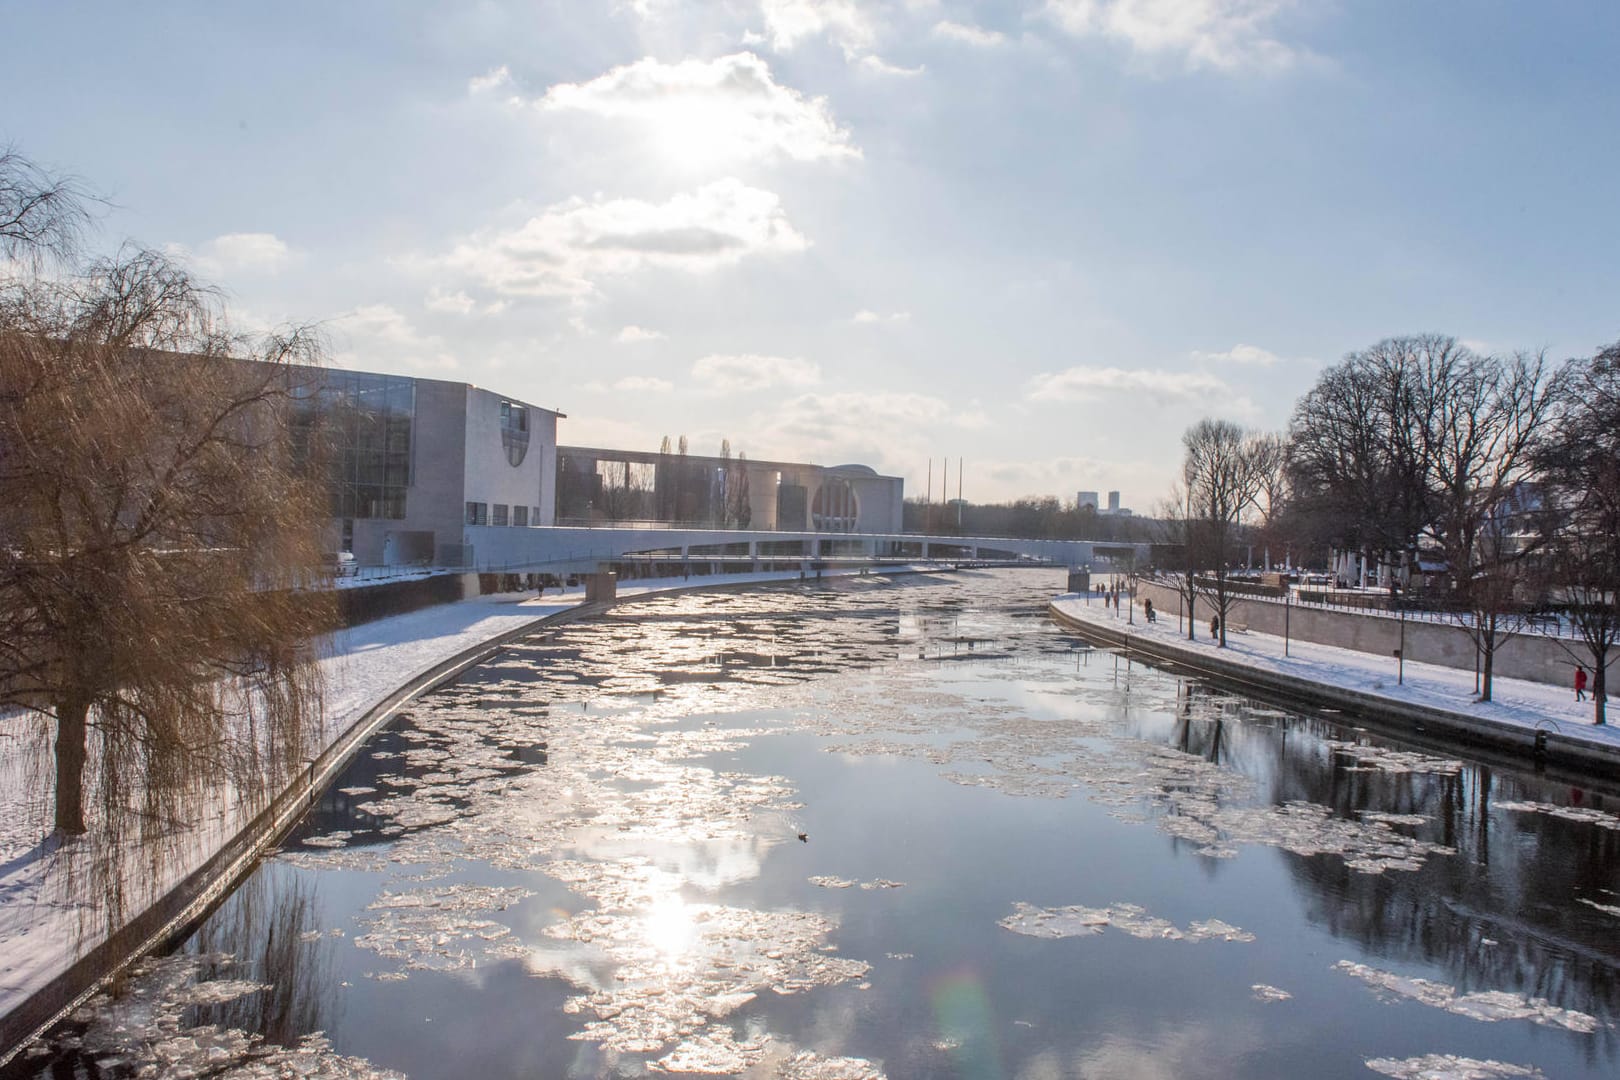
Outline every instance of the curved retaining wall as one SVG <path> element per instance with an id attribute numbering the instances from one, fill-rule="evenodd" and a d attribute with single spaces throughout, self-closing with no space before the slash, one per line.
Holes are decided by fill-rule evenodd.
<path id="1" fill-rule="evenodd" d="M 544 625 L 562 624 L 600 612 L 603 608 L 584 605 L 539 618 L 468 649 L 419 674 L 362 715 L 297 778 L 200 867 L 0 1020 L 0 1067 L 9 1062 L 21 1048 L 90 997 L 134 959 L 183 935 L 249 872 L 262 854 L 287 833 L 323 788 L 334 779 L 365 742 L 410 700 L 451 680 L 497 653 L 504 644 L 531 634 Z"/>
<path id="2" fill-rule="evenodd" d="M 1379 720 L 1399 732 L 1430 733 L 1442 731 L 1464 743 L 1505 750 L 1527 765 L 1535 762 L 1539 736 L 1542 740 L 1542 761 L 1593 773 L 1609 782 L 1620 778 L 1620 750 L 1563 735 L 1556 731 L 1538 731 L 1496 723 L 1434 707 L 1405 702 L 1259 668 L 1171 643 L 1158 636 L 1146 637 L 1070 617 L 1052 603 L 1048 613 L 1054 621 L 1089 640 L 1121 649 L 1127 656 L 1182 667 L 1252 691 L 1350 711 Z"/>
<path id="3" fill-rule="evenodd" d="M 1389 615 L 1292 605 L 1240 596 L 1229 602 L 1229 623 L 1280 637 L 1286 631 L 1296 639 L 1386 656 L 1403 647 L 1407 660 L 1472 671 L 1476 661 L 1476 649 L 1471 635 L 1458 625 L 1401 619 Z M 1591 664 L 1583 643 L 1534 633 L 1515 634 L 1498 644 L 1493 661 L 1494 676 L 1569 687 L 1576 663 Z M 1150 598 L 1163 617 L 1175 618 L 1183 599 L 1175 588 L 1149 581 L 1138 582 L 1137 599 Z M 1616 651 L 1608 666 L 1608 686 L 1620 686 L 1620 650 Z M 1211 610 L 1201 597 L 1195 609 L 1202 624 L 1207 624 Z"/>

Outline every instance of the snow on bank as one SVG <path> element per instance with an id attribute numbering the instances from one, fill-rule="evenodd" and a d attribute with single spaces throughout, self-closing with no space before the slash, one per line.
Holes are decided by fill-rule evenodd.
<path id="1" fill-rule="evenodd" d="M 81 868 L 76 874 L 71 849 L 60 849 L 51 838 L 50 726 L 38 715 L 0 716 L 0 1016 L 6 1015 L 105 939 L 108 931 L 97 918 L 97 896 Z M 491 595 L 390 617 L 336 633 L 320 648 L 325 686 L 325 733 L 328 746 L 395 690 L 439 664 L 486 641 L 583 604 L 584 588 L 577 587 L 538 597 L 530 592 Z M 134 916 L 203 864 L 250 821 L 254 811 L 222 794 L 216 804 L 168 841 L 160 858 L 137 855 L 123 871 L 128 914 Z M 798 571 L 781 571 L 622 583 L 617 594 L 623 599 L 684 589 L 797 581 Z M 892 568 L 887 573 L 938 568 L 919 566 Z M 828 570 L 826 576 L 852 575 L 858 572 Z"/>
<path id="2" fill-rule="evenodd" d="M 1216 657 L 1225 662 L 1337 687 L 1392 701 L 1445 710 L 1479 721 L 1522 729 L 1549 728 L 1569 739 L 1620 749 L 1620 731 L 1610 725 L 1594 726 L 1591 702 L 1575 702 L 1573 691 L 1517 679 L 1494 678 L 1492 702 L 1478 702 L 1472 672 L 1424 663 L 1406 662 L 1402 679 L 1397 658 L 1297 640 L 1288 641 L 1285 657 L 1283 637 L 1255 632 L 1229 632 L 1224 650 L 1209 639 L 1207 618 L 1197 624 L 1198 639 L 1189 641 L 1173 616 L 1148 624 L 1139 608 L 1132 615 L 1105 606 L 1100 595 L 1066 594 L 1053 599 L 1051 607 L 1067 618 Z"/>

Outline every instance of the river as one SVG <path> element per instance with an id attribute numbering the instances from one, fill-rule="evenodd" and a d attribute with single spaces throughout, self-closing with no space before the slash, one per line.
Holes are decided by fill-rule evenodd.
<path id="1" fill-rule="evenodd" d="M 1046 1080 L 1070 1077 L 1613 1076 L 1620 1072 L 1620 800 L 1613 792 L 1383 738 L 1348 715 L 1264 703 L 1084 646 L 1044 617 L 1062 574 L 1019 569 L 681 596 L 622 606 L 604 617 L 539 633 L 417 703 L 366 747 L 292 835 L 173 955 L 143 962 L 115 998 L 101 997 L 11 1066 L 7 1076 L 605 1077 L 692 1074 L 802 1078 L 933 1077 Z"/>

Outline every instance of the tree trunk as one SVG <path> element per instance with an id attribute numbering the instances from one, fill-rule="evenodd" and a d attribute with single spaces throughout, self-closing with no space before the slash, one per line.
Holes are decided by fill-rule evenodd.
<path id="1" fill-rule="evenodd" d="M 83 775 L 86 758 L 87 724 L 88 705 L 80 700 L 57 704 L 57 721 L 55 803 L 55 825 L 60 832 L 73 835 L 83 834 L 86 830 L 83 808 Z"/>
<path id="2" fill-rule="evenodd" d="M 1496 646 L 1494 625 L 1482 639 L 1483 660 L 1482 665 L 1482 688 L 1479 700 L 1484 703 L 1492 700 L 1492 684 L 1495 646 Z"/>
<path id="3" fill-rule="evenodd" d="M 1602 727 L 1606 722 L 1606 651 L 1594 668 L 1592 685 L 1594 706 L 1594 724 Z"/>

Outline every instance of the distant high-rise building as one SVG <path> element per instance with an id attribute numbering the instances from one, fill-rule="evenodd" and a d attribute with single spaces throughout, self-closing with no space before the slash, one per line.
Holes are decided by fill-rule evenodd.
<path id="1" fill-rule="evenodd" d="M 1077 509 L 1084 509 L 1088 507 L 1096 511 L 1099 507 L 1098 491 L 1080 491 L 1077 495 Z"/>
<path id="2" fill-rule="evenodd" d="M 1111 490 L 1108 494 L 1108 509 L 1110 513 L 1118 513 L 1120 509 L 1120 492 Z"/>

